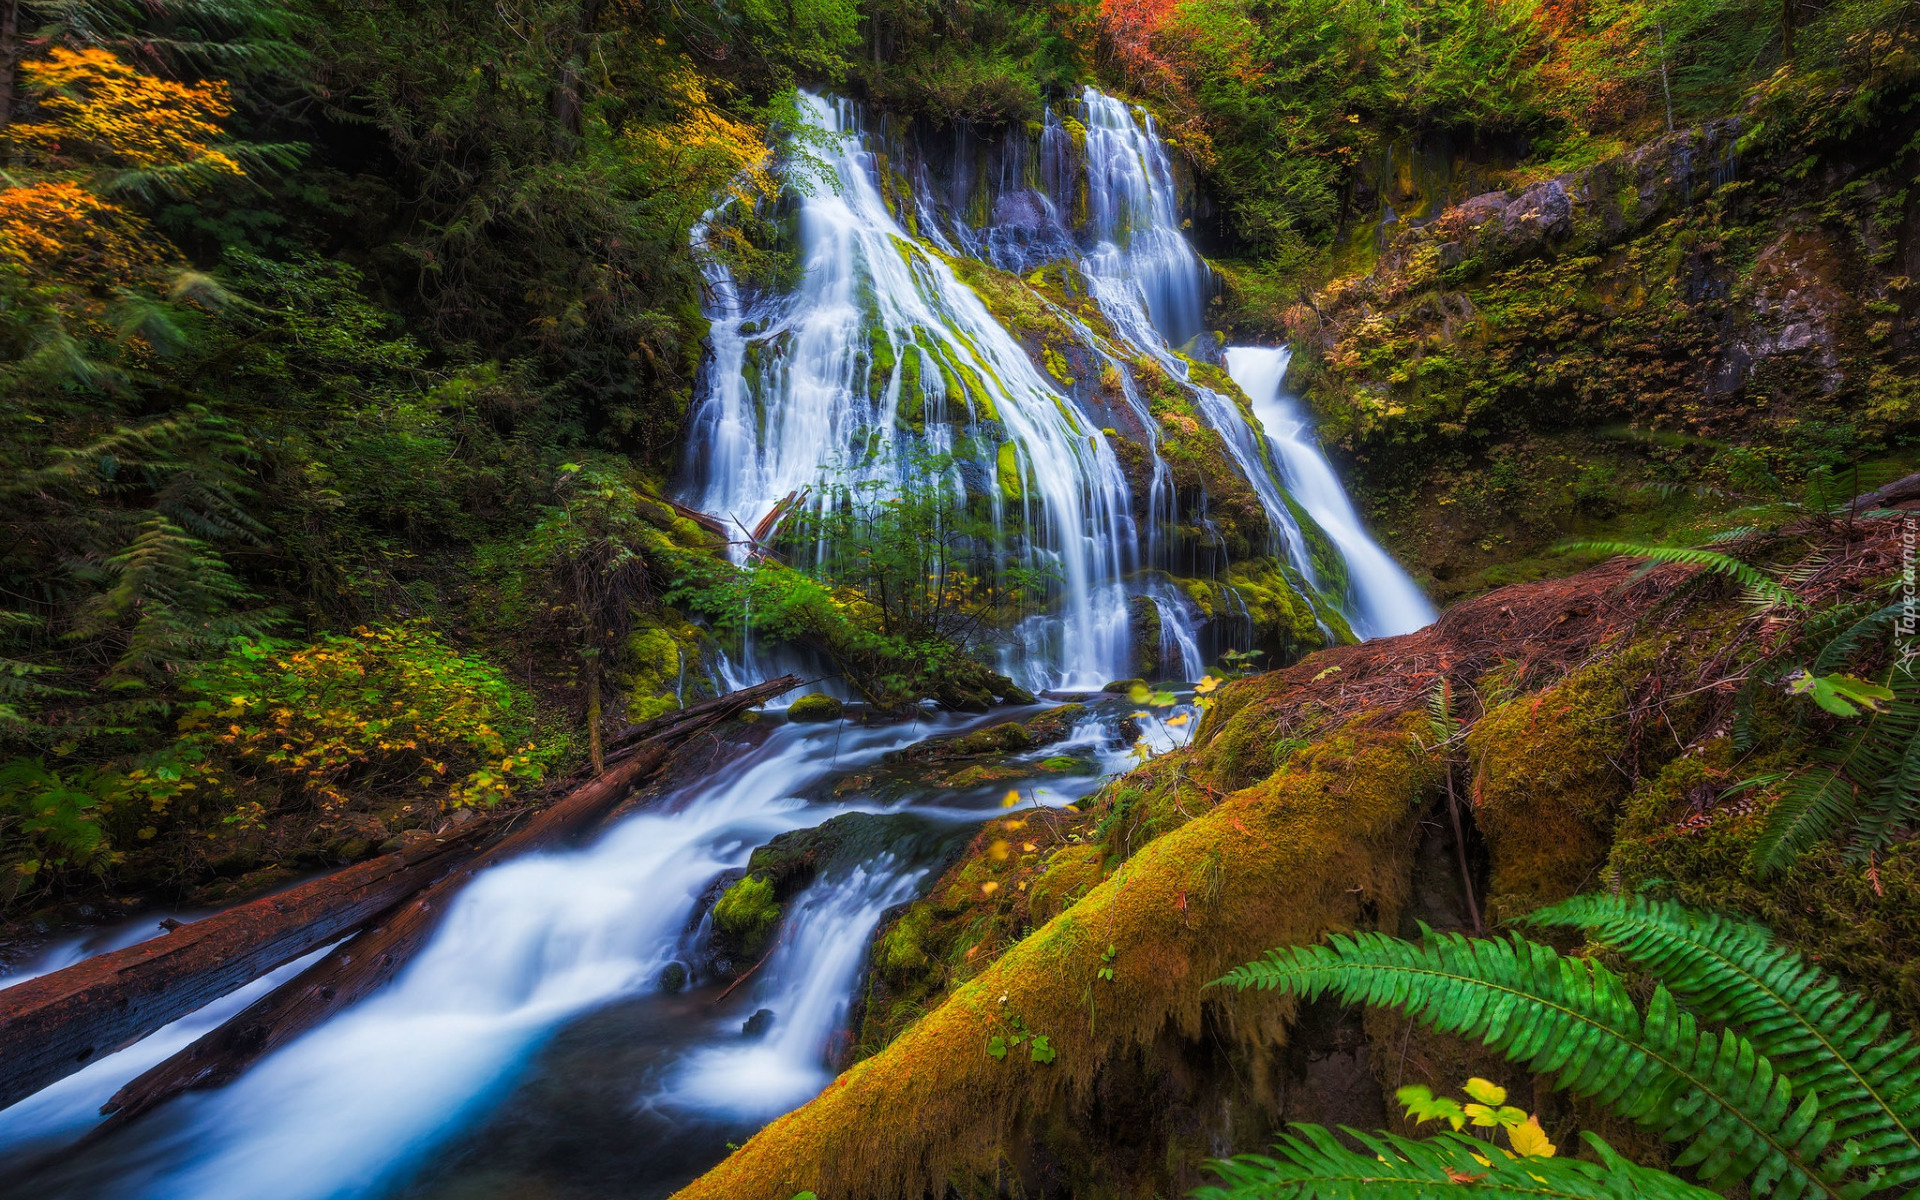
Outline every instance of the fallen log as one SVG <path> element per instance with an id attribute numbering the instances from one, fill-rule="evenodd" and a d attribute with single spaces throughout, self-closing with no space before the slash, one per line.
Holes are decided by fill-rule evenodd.
<path id="1" fill-rule="evenodd" d="M 1856 513 L 1888 508 L 1900 503 L 1920 499 L 1920 472 L 1916 472 L 1879 488 L 1862 494 L 1854 499 L 1849 506 L 1850 512 Z"/>
<path id="2" fill-rule="evenodd" d="M 618 763 L 533 817 L 526 825 L 465 860 L 456 870 L 271 993 L 120 1089 L 100 1110 L 110 1118 L 90 1134 L 89 1141 L 114 1130 L 185 1090 L 217 1086 L 234 1078 L 271 1051 L 384 985 L 422 948 L 456 893 L 480 872 L 501 861 L 570 838 L 605 817 L 633 787 L 661 767 L 690 738 L 802 683 L 791 674 L 647 722 Z"/>
<path id="3" fill-rule="evenodd" d="M 176 928 L 135 946 L 97 956 L 0 991 L 0 1108 L 6 1107 L 108 1053 L 124 1048 L 164 1025 L 353 930 L 434 882 L 480 840 L 480 829 L 471 826 L 417 842 L 408 847 Z"/>

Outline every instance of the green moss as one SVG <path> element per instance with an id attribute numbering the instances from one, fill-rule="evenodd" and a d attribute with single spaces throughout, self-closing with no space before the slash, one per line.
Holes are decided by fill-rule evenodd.
<path id="1" fill-rule="evenodd" d="M 907 1025 L 884 1049 L 852 1067 L 817 1099 L 767 1126 L 741 1149 L 680 1193 L 684 1200 L 786 1200 L 798 1190 L 845 1196 L 914 1195 L 944 1189 L 949 1178 L 994 1169 L 1022 1117 L 1074 1096 L 1084 1101 L 1104 1068 L 1172 1033 L 1194 1040 L 1215 1029 L 1249 1047 L 1265 1047 L 1282 1037 L 1290 1007 L 1263 994 L 1229 995 L 1204 988 L 1207 981 L 1272 946 L 1310 943 L 1331 930 L 1394 922 L 1405 899 L 1413 823 L 1431 782 L 1402 728 L 1369 729 L 1362 720 L 1301 767 L 1193 809 L 1193 819 L 1136 849 L 1122 871 L 1101 878 L 1102 865 L 1066 824 L 1037 839 L 1035 829 L 996 822 L 936 888 L 926 918 L 910 914 L 896 945 L 883 940 L 875 957 L 917 974 L 944 962 L 946 984 L 923 999 L 885 1002 Z M 1048 1036 L 1059 1057 L 1048 1066 L 995 1058 L 986 1052 L 988 1038 L 1006 1030 L 1009 1013 Z M 1191 759 L 1205 749 L 1167 756 Z"/>
<path id="2" fill-rule="evenodd" d="M 997 451 L 997 477 L 1002 498 L 1011 503 L 1018 503 L 1024 498 L 1024 486 L 1019 457 L 1019 449 L 1015 442 L 1002 442 Z"/>
<path id="3" fill-rule="evenodd" d="M 909 343 L 902 350 L 899 363 L 900 381 L 895 422 L 911 432 L 924 432 L 925 420 L 925 386 L 922 379 L 921 368 L 923 355 L 917 343 Z"/>
<path id="4" fill-rule="evenodd" d="M 788 720 L 798 722 L 825 722 L 837 720 L 842 716 L 844 706 L 838 698 L 822 693 L 811 693 L 795 700 L 787 710 Z"/>
<path id="5" fill-rule="evenodd" d="M 1473 764 L 1472 797 L 1475 821 L 1486 838 L 1491 858 L 1491 884 L 1486 907 L 1490 920 L 1508 920 L 1577 892 L 1594 881 L 1608 853 L 1616 820 L 1628 790 L 1628 778 L 1615 764 L 1626 748 L 1627 681 L 1631 673 L 1645 670 L 1653 648 L 1648 646 L 1589 665 L 1550 689 L 1498 704 L 1475 724 L 1466 744 Z"/>
<path id="6" fill-rule="evenodd" d="M 781 907 L 775 896 L 775 886 L 772 880 L 748 875 L 729 887 L 711 911 L 713 929 L 735 954 L 756 960 L 769 947 L 781 917 Z"/>
<path id="7" fill-rule="evenodd" d="M 1070 365 L 1050 344 L 1042 348 L 1044 363 L 1049 374 L 1064 387 L 1072 387 L 1076 382 Z"/>
<path id="8" fill-rule="evenodd" d="M 632 633 L 623 648 L 623 671 L 620 680 L 627 694 L 626 717 L 636 724 L 681 707 L 675 690 L 682 676 L 683 654 L 681 642 L 668 630 L 657 626 L 645 626 Z M 692 638 L 699 636 L 688 625 L 685 632 Z"/>

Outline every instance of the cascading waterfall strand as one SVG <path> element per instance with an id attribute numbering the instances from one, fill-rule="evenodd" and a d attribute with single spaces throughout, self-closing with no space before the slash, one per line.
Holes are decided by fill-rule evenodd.
<path id="1" fill-rule="evenodd" d="M 943 260 L 904 232 L 885 205 L 851 107 L 803 94 L 801 112 L 840 141 L 832 183 L 799 199 L 802 276 L 794 293 L 745 309 L 722 265 L 708 263 L 714 354 L 707 390 L 695 423 L 690 465 L 696 505 L 750 529 L 784 497 L 805 488 L 822 511 L 853 485 L 905 488 L 923 453 L 953 455 L 966 490 L 986 497 L 1003 540 L 1028 566 L 1056 577 L 1057 614 L 1023 626 L 1028 655 L 1012 669 L 1029 687 L 1095 686 L 1124 672 L 1127 648 L 1125 598 L 1117 581 L 1138 563 L 1128 485 L 1111 445 L 1035 367 L 1027 354 Z"/>

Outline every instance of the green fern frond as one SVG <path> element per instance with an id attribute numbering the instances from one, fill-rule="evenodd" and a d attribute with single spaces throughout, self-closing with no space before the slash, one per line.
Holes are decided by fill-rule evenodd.
<path id="1" fill-rule="evenodd" d="M 1785 869 L 1819 842 L 1846 832 L 1853 856 L 1862 857 L 1888 843 L 1896 827 L 1920 813 L 1920 748 L 1920 681 L 1893 671 L 1888 674 L 1896 698 L 1882 711 L 1866 716 L 1855 733 L 1840 745 L 1817 751 L 1814 766 L 1785 779 L 1749 855 L 1755 870 L 1764 875 Z"/>
<path id="2" fill-rule="evenodd" d="M 1904 1032 L 1882 1043 L 1892 1018 L 1776 940 L 1765 927 L 1722 914 L 1695 911 L 1672 901 L 1583 894 L 1531 914 L 1527 919 L 1534 924 L 1579 927 L 1658 978 L 1674 996 L 1704 1019 L 1735 1026 L 1801 1089 L 1819 1095 L 1822 1119 L 1833 1121 L 1835 1141 L 1857 1143 L 1854 1166 L 1886 1170 L 1878 1185 L 1891 1188 L 1920 1182 L 1920 1042 Z"/>
<path id="3" fill-rule="evenodd" d="M 1832 1131 L 1812 1093 L 1796 1100 L 1792 1086 L 1748 1041 L 1729 1031 L 1704 1033 L 1664 988 L 1656 988 L 1642 1017 L 1619 978 L 1596 963 L 1562 957 L 1551 948 L 1516 936 L 1509 942 L 1427 932 L 1420 945 L 1373 932 L 1331 937 L 1325 945 L 1278 949 L 1218 981 L 1243 988 L 1276 988 L 1309 1000 L 1330 992 L 1346 1003 L 1392 1007 L 1439 1031 L 1474 1037 L 1531 1071 L 1555 1077 L 1555 1086 L 1591 1099 L 1669 1140 L 1689 1143 L 1675 1161 L 1714 1186 L 1745 1180 L 1754 1192 L 1792 1198 L 1812 1194 L 1852 1200 L 1862 1188 L 1842 1181 L 1844 1159 L 1827 1157 Z"/>
<path id="4" fill-rule="evenodd" d="M 1712 1200 L 1713 1194 L 1664 1172 L 1628 1163 L 1598 1137 L 1586 1135 L 1600 1162 L 1558 1157 L 1513 1159 L 1468 1136 L 1447 1132 L 1426 1141 L 1342 1129 L 1362 1150 L 1351 1149 L 1324 1127 L 1300 1124 L 1279 1140 L 1273 1157 L 1249 1155 L 1210 1164 L 1226 1186 L 1200 1188 L 1192 1194 L 1196 1200 L 1420 1200 L 1469 1187 L 1475 1197 L 1506 1200 Z"/>
<path id="5" fill-rule="evenodd" d="M 1904 612 L 1905 602 L 1901 599 L 1874 610 L 1859 618 L 1825 644 L 1817 656 L 1811 669 L 1814 674 L 1826 674 L 1838 670 L 1877 636 L 1892 628 Z M 1839 611 L 1849 613 L 1857 611 L 1849 608 Z"/>
<path id="6" fill-rule="evenodd" d="M 1733 579 L 1771 603 L 1797 608 L 1801 603 L 1796 596 L 1758 568 L 1727 555 L 1696 547 L 1647 545 L 1612 541 L 1572 541 L 1559 544 L 1557 549 L 1564 553 L 1641 557 L 1654 564 L 1671 563 L 1697 566 Z"/>

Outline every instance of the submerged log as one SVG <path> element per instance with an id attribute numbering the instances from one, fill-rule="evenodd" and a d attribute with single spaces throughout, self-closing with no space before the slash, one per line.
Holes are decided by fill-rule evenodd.
<path id="1" fill-rule="evenodd" d="M 691 738 L 802 683 L 798 677 L 789 675 L 680 710 L 630 730 L 618 762 L 502 839 L 464 861 L 459 868 L 280 987 L 119 1090 L 100 1110 L 110 1117 L 91 1136 L 102 1136 L 185 1090 L 217 1086 L 233 1079 L 262 1057 L 387 983 L 424 945 L 457 892 L 482 870 L 506 859 L 565 840 L 604 819 L 634 787 L 667 763 L 673 752 Z"/>
<path id="2" fill-rule="evenodd" d="M 358 927 L 444 876 L 481 839 L 477 823 L 178 927 L 138 945 L 100 955 L 0 991 L 0 1109 L 100 1058 L 135 1042 L 151 1032 Z"/>

